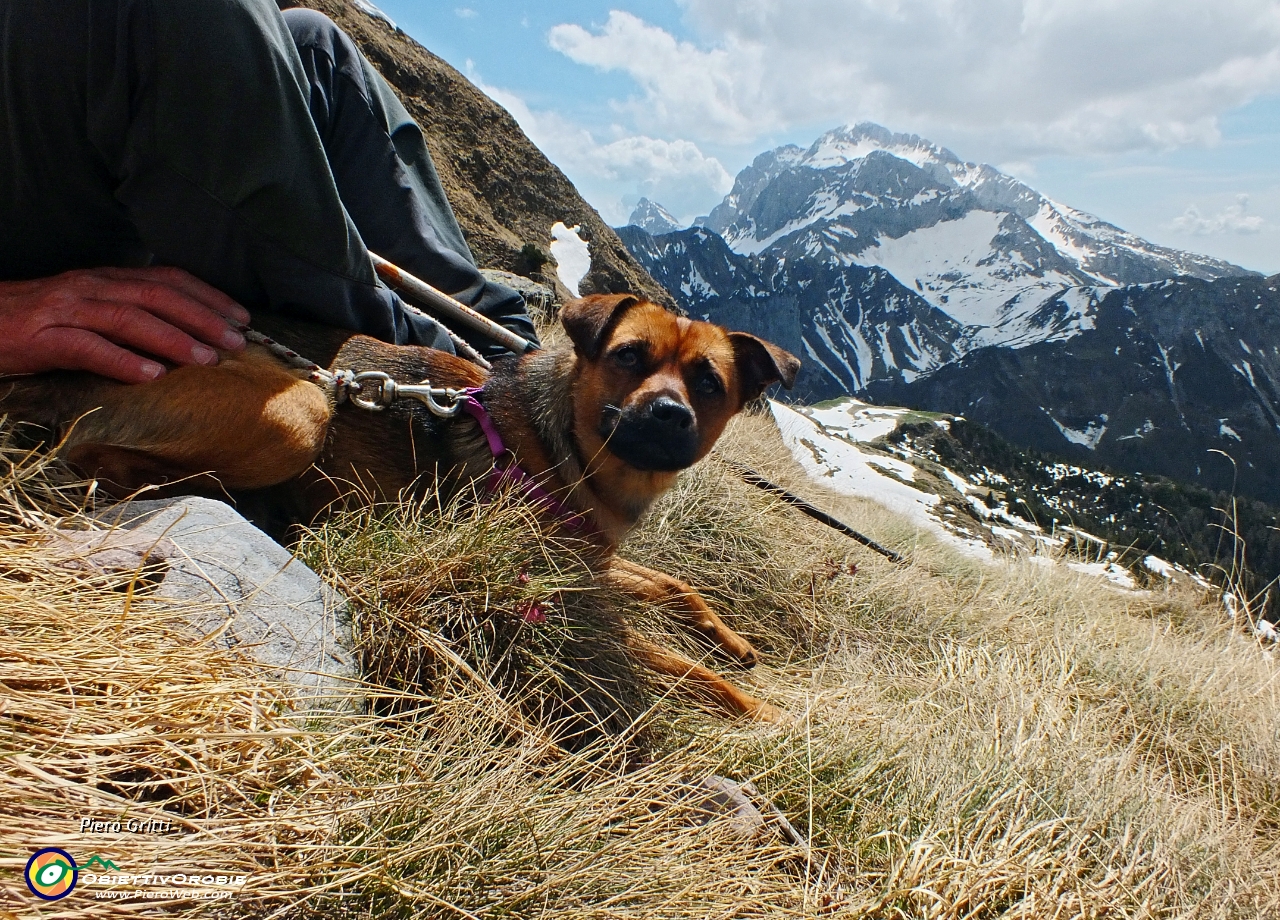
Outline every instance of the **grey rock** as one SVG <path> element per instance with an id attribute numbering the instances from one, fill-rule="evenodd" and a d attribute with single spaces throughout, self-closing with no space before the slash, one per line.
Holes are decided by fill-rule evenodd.
<path id="1" fill-rule="evenodd" d="M 807 849 L 808 843 L 789 821 L 777 806 L 763 796 L 751 782 L 739 783 L 729 778 L 713 774 L 705 777 L 690 785 L 682 796 L 700 825 L 719 820 L 725 822 L 735 835 L 744 839 L 756 839 L 773 834 L 790 845 Z"/>
<path id="2" fill-rule="evenodd" d="M 156 540 L 152 535 L 117 529 L 105 530 L 98 529 L 74 530 L 56 529 L 43 540 L 43 548 L 54 566 L 90 575 L 136 573 L 141 581 L 153 581 L 156 569 L 167 566 L 167 560 L 178 552 L 167 539 Z"/>
<path id="3" fill-rule="evenodd" d="M 352 688 L 355 669 L 346 603 L 311 570 L 225 503 L 196 496 L 164 500 L 134 501 L 111 506 L 96 515 L 100 523 L 129 532 L 129 543 L 136 546 L 142 538 L 163 547 L 168 567 L 153 596 L 190 605 L 192 627 L 221 647 L 241 650 L 300 687 L 318 692 L 303 698 L 316 700 Z"/>

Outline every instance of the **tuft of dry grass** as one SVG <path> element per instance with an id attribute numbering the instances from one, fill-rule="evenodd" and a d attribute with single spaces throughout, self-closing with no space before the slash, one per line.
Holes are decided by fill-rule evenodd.
<path id="1" fill-rule="evenodd" d="M 728 722 L 630 666 L 619 638 L 627 622 L 730 673 L 730 665 L 657 614 L 591 585 L 586 548 L 543 528 L 516 499 L 406 504 L 340 514 L 304 539 L 299 553 L 351 599 L 366 706 L 303 716 L 290 708 L 296 693 L 236 654 L 214 650 L 187 629 L 186 611 L 128 578 L 91 578 L 51 567 L 35 539 L 48 520 L 40 470 L 20 461 L 0 484 L 0 809 L 0 898 L 17 917 L 110 916 L 164 912 L 248 917 L 847 917 L 981 920 L 988 918 L 1280 918 L 1280 690 L 1276 660 L 1195 595 L 1124 592 L 1066 570 L 1016 561 L 991 567 L 956 555 L 871 503 L 842 498 L 803 478 L 764 419 L 739 418 L 718 449 L 812 499 L 912 561 L 898 567 L 748 487 L 714 457 L 684 476 L 622 552 L 688 580 L 765 655 L 763 665 L 732 677 L 793 714 L 791 726 Z M 249 882 L 228 901 L 157 902 L 125 885 L 122 900 L 97 900 L 88 888 L 55 905 L 37 905 L 20 880 L 27 854 L 49 844 L 111 858 L 124 870 L 247 874 Z M 712 773 L 754 782 L 812 842 L 805 850 L 765 835 L 743 840 L 726 821 L 703 822 L 689 807 L 688 785 Z M 78 819 L 123 814 L 172 820 L 174 832 L 152 836 L 79 834 Z M 65 502 L 51 513 L 77 521 Z"/>

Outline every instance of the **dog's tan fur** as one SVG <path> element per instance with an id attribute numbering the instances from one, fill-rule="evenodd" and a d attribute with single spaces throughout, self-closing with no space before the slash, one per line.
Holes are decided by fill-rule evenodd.
<path id="1" fill-rule="evenodd" d="M 327 367 L 385 371 L 401 383 L 429 379 L 435 386 L 485 386 L 485 405 L 520 467 L 593 524 L 599 577 L 618 588 L 665 607 L 741 662 L 755 663 L 756 651 L 717 616 L 688 584 L 617 558 L 613 551 L 653 502 L 674 483 L 678 468 L 650 468 L 622 448 L 626 424 L 653 425 L 659 399 L 685 407 L 690 424 L 672 427 L 673 463 L 684 467 L 706 456 L 734 413 L 776 380 L 791 386 L 799 363 L 793 356 L 752 336 L 675 316 L 659 306 L 627 296 L 593 296 L 569 303 L 560 316 L 573 346 L 498 362 L 489 377 L 472 363 L 430 349 L 391 345 L 347 332 L 263 317 L 258 327 Z M 447 488 L 486 476 L 493 462 L 478 425 L 466 415 L 443 424 L 410 400 L 379 414 L 331 405 L 323 391 L 260 347 L 253 346 L 215 366 L 177 368 L 154 383 L 128 387 L 86 374 L 56 373 L 10 381 L 0 411 L 66 434 L 62 448 L 66 460 L 118 492 L 181 479 L 179 492 L 221 489 L 257 495 L 300 522 L 311 522 L 341 497 L 338 482 L 360 482 L 386 500 L 417 487 Z M 731 713 L 777 719 L 781 713 L 705 668 L 634 636 L 630 643 L 650 668 L 672 677 Z"/>

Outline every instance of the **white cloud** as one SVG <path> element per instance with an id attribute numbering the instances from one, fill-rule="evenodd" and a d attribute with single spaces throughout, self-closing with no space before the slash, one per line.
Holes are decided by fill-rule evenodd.
<path id="1" fill-rule="evenodd" d="M 733 178 L 716 158 L 707 156 L 694 144 L 685 140 L 667 141 L 640 135 L 625 137 L 587 152 L 583 165 L 601 179 L 618 181 L 626 190 L 623 199 L 641 196 L 660 203 L 687 223 L 700 213 L 706 213 L 729 192 L 733 184 Z M 619 211 L 614 219 L 615 223 L 627 217 Z"/>
<path id="2" fill-rule="evenodd" d="M 867 119 L 971 145 L 987 156 L 1016 161 L 1045 154 L 1163 149 L 1218 140 L 1217 116 L 1263 93 L 1280 90 L 1280 3 L 1270 0 L 753 0 L 681 0 L 689 19 L 707 40 L 705 47 L 685 42 L 631 14 L 614 10 L 599 30 L 563 23 L 549 32 L 551 46 L 576 62 L 604 71 L 622 71 L 636 81 L 640 93 L 617 104 L 646 135 L 687 137 L 699 143 L 743 144 L 790 128 Z"/>
<path id="3" fill-rule="evenodd" d="M 454 8 L 454 12 L 457 17 L 464 19 L 471 19 L 476 18 L 479 14 L 473 9 L 464 7 Z"/>
<path id="4" fill-rule="evenodd" d="M 550 46 L 575 61 L 604 71 L 623 70 L 641 86 L 645 97 L 625 104 L 642 122 L 683 133 L 694 126 L 701 133 L 732 140 L 752 139 L 769 126 L 758 123 L 760 88 L 752 78 L 761 71 L 751 63 L 759 48 L 731 43 L 731 47 L 704 51 L 689 43 L 679 42 L 664 30 L 648 24 L 628 12 L 612 11 L 601 33 L 594 34 L 575 24 L 558 25 L 549 31 Z"/>
<path id="5" fill-rule="evenodd" d="M 468 76 L 480 89 L 509 112 L 533 142 L 562 170 L 611 225 L 624 224 L 636 199 L 642 196 L 659 202 L 687 222 L 716 205 L 731 188 L 734 180 L 717 158 L 705 155 L 693 142 L 682 140 L 667 141 L 642 135 L 628 135 L 615 126 L 614 133 L 623 135 L 609 142 L 599 142 L 591 132 L 554 112 L 532 110 L 518 94 L 483 83 L 468 62 Z"/>
<path id="6" fill-rule="evenodd" d="M 1207 236 L 1227 234 L 1251 235 L 1261 233 L 1267 222 L 1260 216 L 1247 214 L 1249 195 L 1238 195 L 1235 204 L 1228 206 L 1217 215 L 1202 216 L 1195 205 L 1189 206 L 1183 214 L 1172 221 L 1169 227 L 1177 232 L 1200 236 Z"/>

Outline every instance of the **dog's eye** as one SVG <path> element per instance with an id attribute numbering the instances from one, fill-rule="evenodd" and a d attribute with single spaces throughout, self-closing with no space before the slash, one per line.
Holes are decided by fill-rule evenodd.
<path id="1" fill-rule="evenodd" d="M 700 376 L 695 385 L 696 391 L 703 395 L 713 395 L 722 392 L 723 386 L 718 376 L 711 371 Z"/>
<path id="2" fill-rule="evenodd" d="M 639 349 L 633 346 L 625 346 L 614 352 L 614 359 L 619 365 L 625 368 L 634 368 L 638 366 L 640 362 L 640 354 Z"/>

